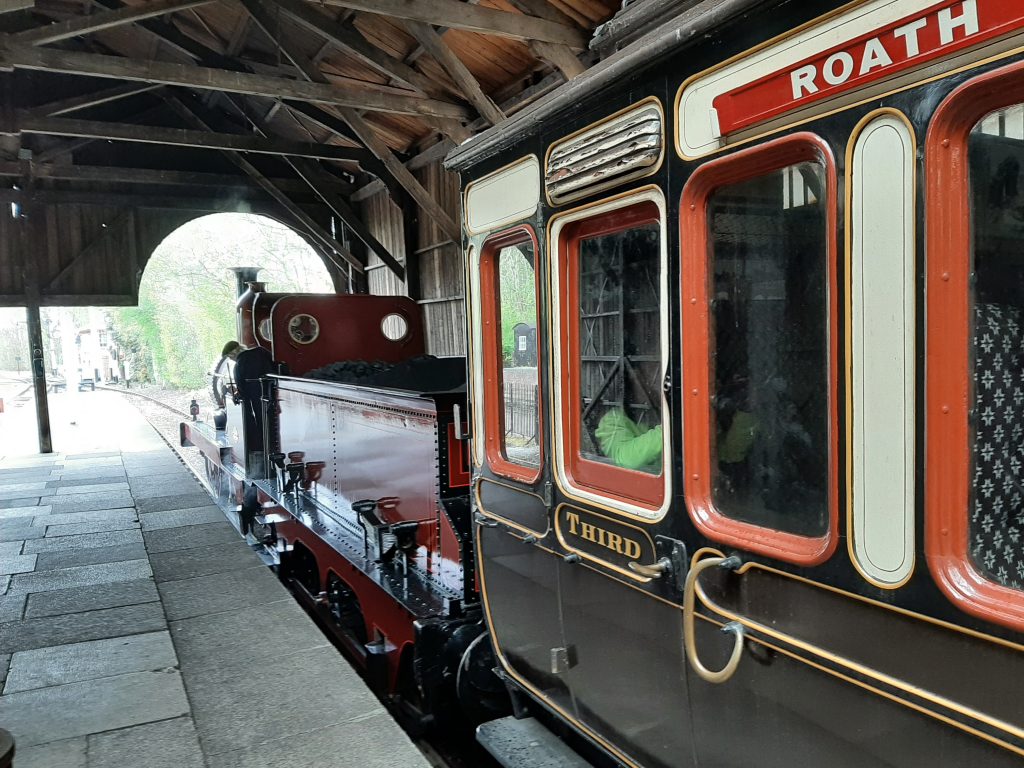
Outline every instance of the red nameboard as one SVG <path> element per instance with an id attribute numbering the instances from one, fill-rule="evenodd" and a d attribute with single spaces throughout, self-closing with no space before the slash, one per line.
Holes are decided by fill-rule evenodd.
<path id="1" fill-rule="evenodd" d="M 1024 0 L 943 0 L 927 9 L 875 30 L 716 97 L 713 102 L 717 115 L 720 135 L 725 135 L 920 66 L 1024 28 Z"/>

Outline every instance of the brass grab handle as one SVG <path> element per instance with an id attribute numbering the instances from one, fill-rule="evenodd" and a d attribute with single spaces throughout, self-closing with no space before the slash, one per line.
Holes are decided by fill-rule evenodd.
<path id="1" fill-rule="evenodd" d="M 672 570 L 672 564 L 670 558 L 664 557 L 653 564 L 649 565 L 644 565 L 635 561 L 630 561 L 627 565 L 630 570 L 642 576 L 653 579 L 659 578 Z"/>
<path id="2" fill-rule="evenodd" d="M 701 560 L 694 564 L 687 576 L 684 590 L 683 613 L 683 627 L 685 651 L 694 672 L 705 681 L 716 684 L 726 682 L 735 672 L 741 659 L 746 629 L 740 622 L 730 622 L 721 631 L 734 634 L 734 645 L 730 658 L 724 667 L 718 671 L 710 670 L 701 663 L 697 653 L 694 629 L 695 609 L 695 591 L 697 580 L 703 571 L 715 567 L 736 568 L 740 563 L 739 558 L 712 557 Z"/>

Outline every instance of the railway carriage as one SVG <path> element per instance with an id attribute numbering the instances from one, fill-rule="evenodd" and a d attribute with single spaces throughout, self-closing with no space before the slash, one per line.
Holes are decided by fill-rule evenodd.
<path id="1" fill-rule="evenodd" d="M 455 150 L 446 161 L 462 178 L 470 337 L 472 499 L 480 591 L 500 667 L 521 706 L 564 735 L 591 764 L 638 766 L 1010 766 L 1024 757 L 1024 487 L 1024 5 L 1010 0 L 866 0 L 851 3 L 723 1 L 691 3 L 560 90 Z M 502 745 L 522 733 L 543 744 L 535 726 L 483 725 L 479 736 L 506 765 L 516 764 Z M 536 365 L 509 353 L 512 328 L 535 325 Z"/>

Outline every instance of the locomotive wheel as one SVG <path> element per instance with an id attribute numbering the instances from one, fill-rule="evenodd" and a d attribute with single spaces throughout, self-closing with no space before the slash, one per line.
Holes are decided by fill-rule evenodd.
<path id="1" fill-rule="evenodd" d="M 359 646 L 366 645 L 367 639 L 364 618 L 357 598 L 354 592 L 339 578 L 332 576 L 328 585 L 327 592 L 328 607 L 332 618 L 337 627 L 343 632 L 352 637 Z"/>
<path id="2" fill-rule="evenodd" d="M 463 654 L 456 678 L 456 691 L 459 703 L 466 716 L 478 723 L 508 715 L 511 711 L 511 702 L 508 692 L 503 683 L 494 672 L 497 662 L 489 636 L 486 631 L 474 639 Z"/>

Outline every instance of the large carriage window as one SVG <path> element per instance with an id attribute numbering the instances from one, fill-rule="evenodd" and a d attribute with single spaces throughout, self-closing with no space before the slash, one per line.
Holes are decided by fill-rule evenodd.
<path id="1" fill-rule="evenodd" d="M 663 438 L 661 426 L 660 387 L 661 356 L 660 333 L 660 225 L 654 221 L 619 231 L 582 238 L 579 242 L 579 313 L 578 317 L 581 421 L 580 450 L 585 458 L 657 475 L 661 471 Z"/>
<path id="2" fill-rule="evenodd" d="M 528 230 L 518 229 L 511 233 L 500 236 L 486 245 L 481 265 L 482 272 L 485 361 L 488 407 L 487 443 L 490 465 L 495 471 L 525 481 L 534 480 L 541 463 L 541 447 L 539 381 L 538 375 L 537 294 L 534 239 Z M 526 467 L 528 472 L 517 471 L 517 467 Z"/>
<path id="3" fill-rule="evenodd" d="M 562 349 L 560 389 L 565 428 L 562 437 L 565 467 L 573 483 L 629 506 L 631 511 L 646 516 L 661 508 L 665 495 L 662 379 L 663 375 L 662 214 L 657 203 L 645 200 L 576 220 L 559 229 L 558 271 Z"/>
<path id="4" fill-rule="evenodd" d="M 1024 108 L 1016 106 L 990 114 L 975 126 L 968 143 L 973 247 L 973 306 L 971 343 L 973 415 L 969 419 L 973 466 L 969 508 L 968 553 L 975 566 L 990 579 L 1009 588 L 1024 589 L 1024 173 Z"/>
<path id="5" fill-rule="evenodd" d="M 712 374 L 711 479 L 713 504 L 720 513 L 737 520 L 804 536 L 822 536 L 827 532 L 829 491 L 827 244 L 823 165 L 806 161 L 742 182 L 717 188 L 707 201 Z"/>

